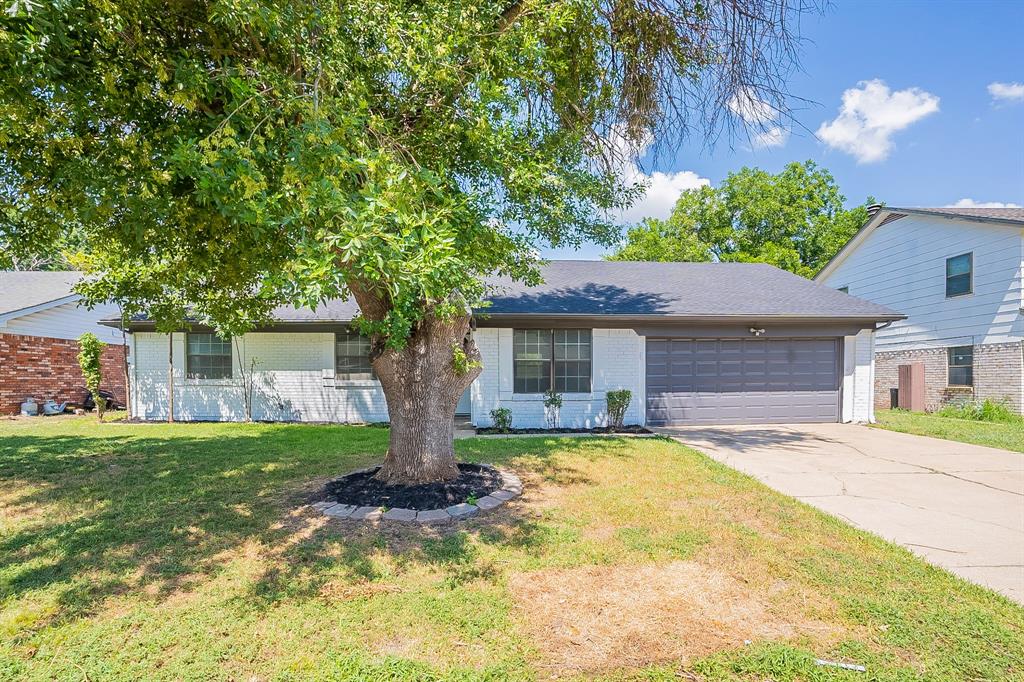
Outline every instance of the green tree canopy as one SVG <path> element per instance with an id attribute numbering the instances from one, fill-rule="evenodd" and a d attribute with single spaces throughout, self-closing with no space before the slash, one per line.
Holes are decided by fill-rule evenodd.
<path id="1" fill-rule="evenodd" d="M 613 139 L 674 141 L 692 129 L 717 130 L 737 91 L 784 112 L 786 94 L 777 89 L 793 66 L 796 39 L 789 32 L 808 5 L 781 0 L 503 0 L 57 0 L 12 4 L 0 30 L 0 243 L 26 253 L 65 234 L 83 235 L 76 264 L 90 274 L 78 289 L 91 301 L 116 300 L 129 315 L 143 309 L 166 331 L 191 318 L 236 335 L 254 327 L 281 303 L 313 306 L 329 298 L 354 296 L 361 309 L 360 327 L 371 337 L 371 359 L 389 402 L 392 424 L 391 456 L 406 440 L 417 449 L 446 449 L 444 477 L 453 472 L 449 409 L 478 371 L 455 372 L 456 357 L 473 367 L 478 355 L 469 333 L 468 307 L 483 299 L 485 275 L 502 274 L 530 282 L 538 278 L 536 247 L 612 242 L 619 233 L 608 217 L 637 194 L 616 176 Z M 415 413 L 436 429 L 405 420 Z M 415 452 L 395 459 L 415 463 Z"/>
<path id="2" fill-rule="evenodd" d="M 778 175 L 754 168 L 745 168 L 731 174 L 717 187 L 706 186 L 683 192 L 668 219 L 647 219 L 628 231 L 626 241 L 609 257 L 613 260 L 765 262 L 807 277 L 812 276 L 829 261 L 867 219 L 866 207 L 873 199 L 851 209 L 844 208 L 845 199 L 831 174 L 810 160 L 790 163 Z"/>

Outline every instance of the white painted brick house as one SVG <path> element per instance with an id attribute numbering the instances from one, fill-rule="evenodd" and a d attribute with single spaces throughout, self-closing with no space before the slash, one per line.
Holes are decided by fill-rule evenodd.
<path id="1" fill-rule="evenodd" d="M 868 222 L 817 276 L 817 281 L 855 296 L 905 312 L 906 318 L 876 332 L 875 405 L 889 407 L 889 390 L 897 386 L 897 366 L 920 361 L 925 367 L 927 408 L 934 409 L 948 401 L 965 398 L 1005 400 L 1018 413 L 1024 410 L 1024 209 L 1000 208 L 879 208 Z"/>
<path id="2" fill-rule="evenodd" d="M 476 319 L 475 339 L 482 355 L 483 369 L 458 407 L 477 426 L 491 425 L 491 409 L 509 407 L 516 427 L 544 426 L 543 391 L 551 386 L 563 395 L 562 426 L 591 427 L 606 425 L 606 391 L 627 388 L 634 395 L 625 420 L 631 424 L 658 424 L 872 420 L 873 340 L 876 324 L 901 318 L 897 312 L 837 292 L 767 265 L 561 261 L 544 268 L 545 284 L 532 289 L 496 279 L 489 309 Z M 347 326 L 357 311 L 349 301 L 331 301 L 316 310 L 278 309 L 273 326 L 224 342 L 202 327 L 168 337 L 143 320 L 131 323 L 135 414 L 148 419 L 166 419 L 172 385 L 176 420 L 237 420 L 245 418 L 243 373 L 255 359 L 252 417 L 260 421 L 373 422 L 387 420 L 387 403 L 365 355 L 366 345 Z"/>

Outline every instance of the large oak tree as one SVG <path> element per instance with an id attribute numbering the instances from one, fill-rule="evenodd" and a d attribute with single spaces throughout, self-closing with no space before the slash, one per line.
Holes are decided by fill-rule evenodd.
<path id="1" fill-rule="evenodd" d="M 76 262 L 90 274 L 79 290 L 91 301 L 117 300 L 133 311 L 145 310 L 166 331 L 194 319 L 234 336 L 259 325 L 279 303 L 314 306 L 327 298 L 353 296 L 362 311 L 356 323 L 371 339 L 371 360 L 387 399 L 393 429 L 380 478 L 397 484 L 446 479 L 456 475 L 451 418 L 460 395 L 480 371 L 468 312 L 485 298 L 484 277 L 493 273 L 536 282 L 536 247 L 612 242 L 618 232 L 608 218 L 636 194 L 616 176 L 621 139 L 640 146 L 651 138 L 669 144 L 692 132 L 717 132 L 737 92 L 785 112 L 784 79 L 794 65 L 795 36 L 790 32 L 807 3 L 772 0 L 57 0 L 12 3 L 0 34 L 0 245 L 22 254 L 67 233 L 81 236 Z"/>

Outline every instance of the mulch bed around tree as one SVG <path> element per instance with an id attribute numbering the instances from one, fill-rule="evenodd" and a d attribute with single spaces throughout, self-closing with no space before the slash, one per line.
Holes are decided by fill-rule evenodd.
<path id="1" fill-rule="evenodd" d="M 515 428 L 504 431 L 491 427 L 476 428 L 476 433 L 481 435 L 498 434 L 581 434 L 611 434 L 615 433 L 630 434 L 651 434 L 651 430 L 639 425 L 626 425 L 614 431 L 606 427 L 584 429 L 586 428 L 559 428 L 555 429 L 541 428 Z"/>
<path id="2" fill-rule="evenodd" d="M 326 487 L 328 498 L 342 504 L 360 507 L 380 507 L 419 510 L 443 509 L 450 506 L 466 502 L 470 498 L 482 498 L 501 488 L 503 484 L 501 473 L 492 467 L 477 464 L 459 463 L 460 476 L 452 481 L 411 486 L 387 485 L 372 478 L 380 467 L 354 473 L 328 483 Z"/>

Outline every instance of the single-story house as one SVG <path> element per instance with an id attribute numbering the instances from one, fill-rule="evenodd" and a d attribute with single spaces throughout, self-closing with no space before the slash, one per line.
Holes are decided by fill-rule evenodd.
<path id="1" fill-rule="evenodd" d="M 84 332 L 91 332 L 108 345 L 102 354 L 103 389 L 112 393 L 119 402 L 125 403 L 124 358 L 125 348 L 120 330 L 100 325 L 100 320 L 119 316 L 118 307 L 111 305 L 99 305 L 90 310 L 81 304 L 81 297 L 71 289 L 81 278 L 81 273 L 74 271 L 0 271 L 0 414 L 16 414 L 24 400 L 30 396 L 36 400 L 81 401 L 85 394 L 85 384 L 77 359 L 79 349 L 77 340 Z"/>
<path id="2" fill-rule="evenodd" d="M 875 406 L 888 407 L 899 384 L 898 373 L 900 365 L 923 365 L 925 409 L 936 410 L 946 403 L 968 400 L 997 400 L 1019 413 L 1024 413 L 1024 208 L 914 208 L 874 206 L 869 209 L 869 220 L 816 276 L 817 282 L 905 313 L 905 318 L 878 332 L 876 344 Z"/>
<path id="3" fill-rule="evenodd" d="M 592 427 L 606 424 L 606 391 L 625 388 L 634 395 L 626 423 L 656 425 L 744 423 L 871 421 L 875 328 L 903 317 L 896 312 L 764 264 L 555 261 L 543 267 L 544 284 L 532 288 L 506 280 L 494 280 L 490 306 L 477 313 L 474 333 L 484 366 L 457 409 L 477 426 L 491 425 L 491 409 L 509 407 L 517 428 L 544 425 L 543 392 L 552 387 L 563 395 L 562 426 Z M 181 420 L 239 420 L 245 418 L 246 372 L 253 366 L 251 417 L 258 420 L 353 422 L 387 421 L 387 404 L 367 358 L 368 343 L 348 326 L 357 310 L 352 301 L 334 300 L 313 310 L 284 307 L 275 311 L 273 323 L 237 339 L 222 340 L 201 326 L 169 336 L 158 332 L 144 318 L 130 323 L 134 414 L 147 419 L 166 419 L 172 389 L 175 418 Z"/>

